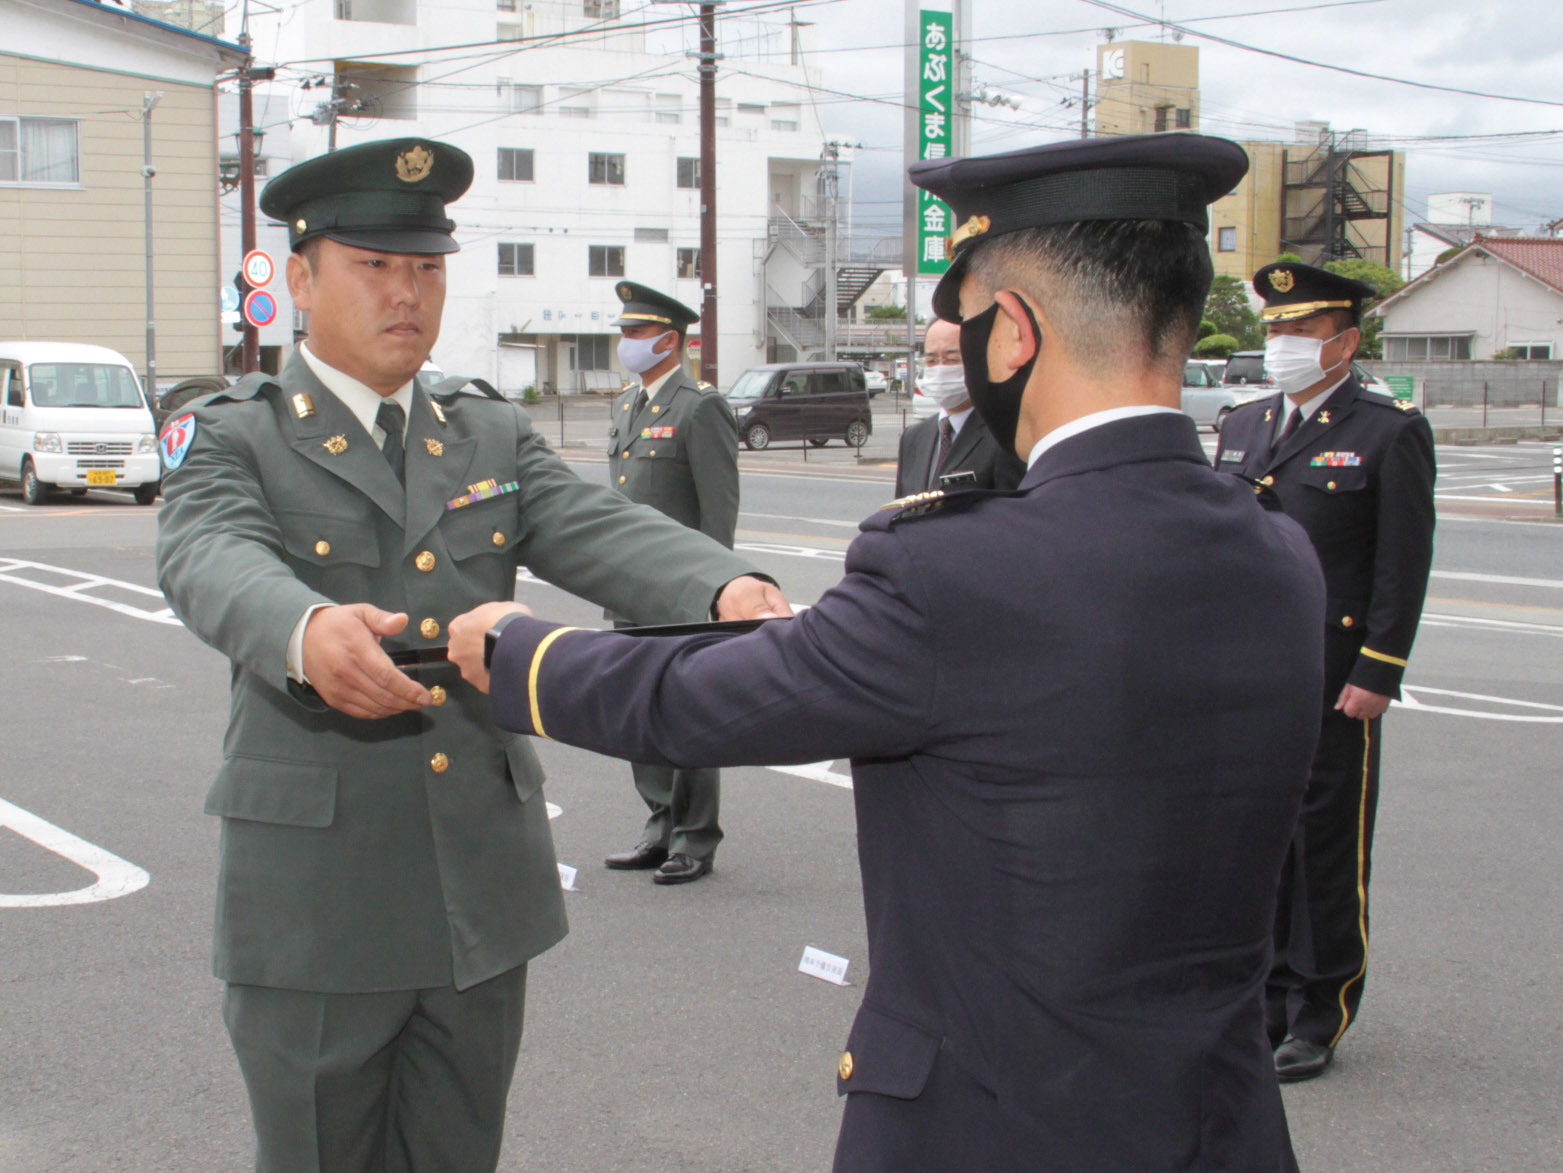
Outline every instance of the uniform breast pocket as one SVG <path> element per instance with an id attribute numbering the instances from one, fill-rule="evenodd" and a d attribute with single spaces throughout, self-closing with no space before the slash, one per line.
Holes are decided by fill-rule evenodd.
<path id="1" fill-rule="evenodd" d="M 644 441 L 631 453 L 636 460 L 658 461 L 677 460 L 681 455 L 682 442 L 671 437 L 666 439 L 652 439 Z"/>
<path id="2" fill-rule="evenodd" d="M 519 524 L 513 496 L 507 495 L 449 511 L 438 528 L 452 557 L 459 561 L 487 554 L 503 554 L 517 542 Z"/>
<path id="3" fill-rule="evenodd" d="M 1359 466 L 1351 467 L 1336 467 L 1321 466 L 1304 468 L 1297 476 L 1298 484 L 1319 492 L 1330 495 L 1362 491 L 1368 487 L 1367 470 Z"/>
<path id="4" fill-rule="evenodd" d="M 347 518 L 316 512 L 278 510 L 275 515 L 287 554 L 306 565 L 325 569 L 345 565 L 372 567 L 380 564 L 380 551 L 374 527 L 359 518 Z"/>

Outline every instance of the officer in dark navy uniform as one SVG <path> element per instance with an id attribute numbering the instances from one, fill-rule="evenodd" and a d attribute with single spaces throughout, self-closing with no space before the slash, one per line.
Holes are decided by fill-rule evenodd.
<path id="1" fill-rule="evenodd" d="M 1216 468 L 1242 475 L 1278 497 L 1282 509 L 1306 529 L 1323 567 L 1327 590 L 1324 717 L 1305 804 L 1280 888 L 1273 971 L 1267 988 L 1266 1009 L 1278 1076 L 1287 1082 L 1321 1075 L 1357 1013 L 1365 980 L 1368 949 L 1368 886 L 1379 773 L 1381 716 L 1398 695 L 1422 609 L 1433 551 L 1435 465 L 1431 429 L 1415 407 L 1363 389 L 1351 373 L 1363 306 L 1377 291 L 1361 282 L 1300 263 L 1280 262 L 1260 268 L 1253 280 L 1267 326 L 1266 369 L 1281 391 L 1231 412 L 1220 431 Z"/>
<path id="2" fill-rule="evenodd" d="M 700 319 L 697 313 L 670 296 L 635 282 L 621 281 L 615 286 L 622 310 L 614 325 L 621 330 L 619 361 L 638 378 L 614 403 L 609 438 L 609 481 L 630 499 L 650 506 L 729 548 L 733 546 L 739 503 L 738 436 L 736 420 L 725 398 L 711 385 L 694 380 L 681 366 L 688 328 Z M 692 882 L 712 870 L 715 850 L 723 835 L 718 822 L 720 774 L 716 769 L 677 769 L 652 762 L 631 765 L 636 788 L 650 812 L 640 842 L 629 850 L 608 856 L 604 863 L 611 869 L 654 869 L 653 881 L 662 885 Z M 691 621 L 706 618 L 698 611 L 685 616 Z"/>
<path id="3" fill-rule="evenodd" d="M 1247 168 L 1243 150 L 1225 140 L 1173 134 L 1063 143 L 1003 155 L 915 164 L 911 178 L 955 208 L 954 262 L 934 296 L 939 316 L 959 322 L 967 388 L 996 441 L 1030 463 L 1018 489 L 918 494 L 867 519 L 848 553 L 843 581 L 798 618 L 739 635 L 636 636 L 565 629 L 494 605 L 452 621 L 452 658 L 491 698 L 499 725 L 641 760 L 713 765 L 851 758 L 871 971 L 836 1081 L 847 1100 L 835 1161 L 838 1171 L 1294 1170 L 1295 1166 L 1261 1013 L 1277 878 L 1296 819 L 1319 718 L 1324 587 L 1304 532 L 1238 481 L 1211 470 L 1192 422 L 1178 411 L 1183 366 L 1210 282 L 1206 205 L 1231 190 Z M 482 665 L 486 632 L 493 638 L 492 681 Z"/>

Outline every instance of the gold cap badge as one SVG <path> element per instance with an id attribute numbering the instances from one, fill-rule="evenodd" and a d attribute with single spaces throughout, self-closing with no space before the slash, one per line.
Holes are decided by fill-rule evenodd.
<path id="1" fill-rule="evenodd" d="M 434 160 L 433 153 L 420 144 L 397 156 L 395 165 L 398 178 L 407 183 L 413 183 L 423 180 L 431 173 Z"/>
<path id="2" fill-rule="evenodd" d="M 348 442 L 346 436 L 340 434 L 329 437 L 322 444 L 331 455 L 340 455 L 348 449 Z"/>
<path id="3" fill-rule="evenodd" d="M 1295 287 L 1295 275 L 1289 269 L 1280 269 L 1272 272 L 1269 279 L 1270 284 L 1275 291 L 1282 293 L 1290 292 Z"/>
<path id="4" fill-rule="evenodd" d="M 987 216 L 975 215 L 967 219 L 946 241 L 946 258 L 953 257 L 959 245 L 969 238 L 983 234 L 989 231 L 991 226 L 991 218 Z"/>

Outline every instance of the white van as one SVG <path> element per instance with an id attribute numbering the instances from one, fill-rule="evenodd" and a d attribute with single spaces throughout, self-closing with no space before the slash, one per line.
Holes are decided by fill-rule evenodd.
<path id="1" fill-rule="evenodd" d="M 95 345 L 47 342 L 0 342 L 0 481 L 18 481 L 27 504 L 42 504 L 53 487 L 84 491 L 88 488 L 132 489 L 138 504 L 151 504 L 158 495 L 161 469 L 152 414 L 134 369 L 120 353 Z"/>

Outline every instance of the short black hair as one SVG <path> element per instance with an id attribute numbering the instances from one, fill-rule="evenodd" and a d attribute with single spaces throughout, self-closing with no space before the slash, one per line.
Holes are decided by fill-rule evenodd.
<path id="1" fill-rule="evenodd" d="M 1006 234 L 983 247 L 972 259 L 971 276 L 992 290 L 1018 286 L 1039 303 L 1073 353 L 1097 355 L 1111 365 L 1137 354 L 1138 362 L 1182 363 L 1195 343 L 1213 273 L 1206 237 L 1199 228 L 1186 222 L 1157 220 L 1105 220 L 1044 226 Z"/>
<path id="2" fill-rule="evenodd" d="M 311 276 L 318 271 L 319 257 L 321 242 L 326 237 L 318 236 L 302 242 L 294 251 L 304 259 L 308 265 Z"/>

